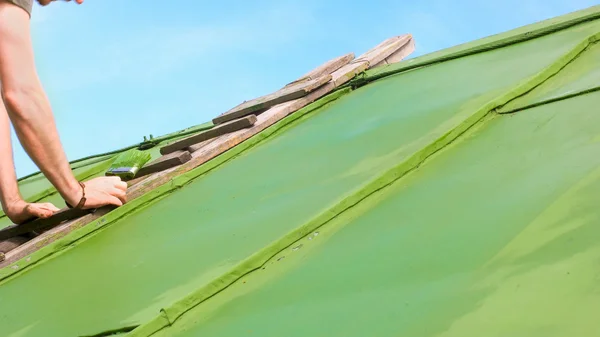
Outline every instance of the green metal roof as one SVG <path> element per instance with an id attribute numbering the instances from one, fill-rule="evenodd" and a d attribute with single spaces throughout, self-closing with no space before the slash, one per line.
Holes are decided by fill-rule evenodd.
<path id="1" fill-rule="evenodd" d="M 599 67 L 600 7 L 594 8 L 423 57 L 367 71 L 347 87 L 291 115 L 237 147 L 29 256 L 21 267 L 0 269 L 0 336 L 82 336 L 122 330 L 133 336 L 585 336 L 600 334 L 597 262 L 600 258 L 600 160 Z M 38 177 L 26 182 L 48 188 Z"/>

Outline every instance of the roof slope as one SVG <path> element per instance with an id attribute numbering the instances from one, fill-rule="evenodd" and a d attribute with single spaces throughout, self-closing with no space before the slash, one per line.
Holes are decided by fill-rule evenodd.
<path id="1" fill-rule="evenodd" d="M 293 113 L 232 150 L 152 191 L 150 195 L 99 219 L 27 258 L 37 262 L 21 272 L 10 266 L 0 271 L 0 336 L 80 336 L 121 329 L 133 336 L 311 336 L 315 335 L 342 336 L 388 335 L 429 336 L 501 335 L 556 336 L 579 335 L 600 329 L 592 313 L 599 309 L 595 290 L 595 262 L 599 258 L 597 218 L 600 116 L 593 110 L 600 100 L 597 90 L 597 38 L 600 34 L 599 7 L 546 23 L 550 33 L 533 39 L 443 59 L 457 50 L 437 55 L 445 62 L 432 62 L 430 56 L 369 70 L 350 86 Z M 560 23 L 583 17 L 575 26 Z M 486 45 L 486 39 L 467 48 Z M 426 66 L 410 67 L 425 59 Z"/>

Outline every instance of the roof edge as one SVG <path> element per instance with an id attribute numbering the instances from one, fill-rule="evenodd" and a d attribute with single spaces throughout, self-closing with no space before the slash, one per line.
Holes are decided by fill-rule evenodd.
<path id="1" fill-rule="evenodd" d="M 434 52 L 411 59 L 392 64 L 370 69 L 362 73 L 347 84 L 348 86 L 359 87 L 379 79 L 413 69 L 488 51 L 531 40 L 579 25 L 600 18 L 600 5 L 596 5 L 588 8 L 516 28 L 512 30 L 483 38 Z"/>

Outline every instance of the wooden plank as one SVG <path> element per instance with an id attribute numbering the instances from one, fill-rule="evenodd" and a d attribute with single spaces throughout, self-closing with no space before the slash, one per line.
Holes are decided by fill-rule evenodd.
<path id="1" fill-rule="evenodd" d="M 369 63 L 369 67 L 373 66 L 381 62 L 396 52 L 412 40 L 412 35 L 408 34 L 397 36 L 388 39 L 361 55 L 355 60 L 367 60 Z"/>
<path id="2" fill-rule="evenodd" d="M 368 62 L 363 60 L 364 61 L 354 61 L 348 65 L 343 67 L 332 74 L 333 80 L 332 78 L 333 87 L 336 88 L 354 78 L 357 74 L 367 70 L 369 65 Z"/>
<path id="3" fill-rule="evenodd" d="M 173 143 L 165 146 L 160 149 L 160 153 L 164 155 L 188 148 L 188 147 L 213 138 L 242 129 L 247 128 L 255 124 L 256 120 L 255 114 L 238 119 L 234 120 L 224 124 L 216 126 L 211 129 Z"/>
<path id="4" fill-rule="evenodd" d="M 53 228 L 10 251 L 5 254 L 6 260 L 0 264 L 0 269 L 19 260 L 47 245 L 56 241 L 64 237 L 74 231 L 105 215 L 115 208 L 114 206 L 106 206 L 95 211 L 95 212 L 73 220 L 67 221 Z"/>
<path id="5" fill-rule="evenodd" d="M 212 138 L 214 139 L 207 140 L 207 141 L 192 145 L 185 150 L 189 151 L 191 153 L 193 153 L 197 151 L 203 147 L 218 139 L 219 138 Z"/>
<path id="6" fill-rule="evenodd" d="M 302 82 L 304 82 L 326 75 L 330 74 L 351 62 L 355 57 L 354 53 L 350 53 L 330 60 L 322 65 L 307 73 L 297 80 L 286 85 L 286 87 Z"/>
<path id="7" fill-rule="evenodd" d="M 253 126 L 223 135 L 204 145 L 193 152 L 191 160 L 178 166 L 135 180 L 135 183 L 129 182 L 129 188 L 127 194 L 128 200 L 133 200 L 169 182 L 175 177 L 185 173 L 207 162 L 269 127 L 283 118 L 333 91 L 336 87 L 344 83 L 368 67 L 373 60 L 380 57 L 380 53 L 385 54 L 389 52 L 385 48 L 381 51 L 373 51 L 365 56 L 363 60 L 352 62 L 335 71 L 332 75 L 332 80 L 303 97 L 274 106 L 258 116 L 256 122 Z M 80 228 L 104 215 L 110 211 L 112 207 L 103 207 L 90 214 L 78 219 L 66 222 L 27 242 L 6 254 L 6 262 L 0 263 L 0 267 L 13 263 Z"/>
<path id="8" fill-rule="evenodd" d="M 391 64 L 396 63 L 401 61 L 411 54 L 415 51 L 415 42 L 413 38 L 410 39 L 410 40 L 399 49 L 391 55 L 385 59 L 388 64 Z"/>
<path id="9" fill-rule="evenodd" d="M 148 164 L 141 168 L 139 172 L 136 174 L 136 178 L 144 176 L 183 164 L 191 159 L 191 152 L 184 150 L 180 150 L 160 157 Z"/>
<path id="10" fill-rule="evenodd" d="M 415 44 L 414 39 L 411 38 L 409 41 L 398 50 L 377 64 L 371 67 L 372 68 L 377 67 L 383 65 L 396 63 L 401 61 L 414 52 L 415 48 Z"/>
<path id="11" fill-rule="evenodd" d="M 53 227 L 65 221 L 78 218 L 91 212 L 91 210 L 85 210 L 65 208 L 56 213 L 51 217 L 44 219 L 38 219 L 19 225 L 12 225 L 1 230 L 0 231 L 0 241 L 9 239 L 13 237 L 31 232 L 38 231 Z"/>
<path id="12" fill-rule="evenodd" d="M 304 82 L 297 83 L 284 88 L 274 93 L 251 100 L 243 103 L 223 114 L 213 119 L 213 124 L 220 124 L 272 107 L 278 104 L 296 99 L 304 96 L 325 84 L 331 80 L 331 75 L 327 74 L 318 78 Z"/>
<path id="13" fill-rule="evenodd" d="M 25 236 L 17 236 L 6 240 L 0 241 L 0 253 L 5 254 L 15 249 L 26 242 L 30 240 L 30 238 Z"/>

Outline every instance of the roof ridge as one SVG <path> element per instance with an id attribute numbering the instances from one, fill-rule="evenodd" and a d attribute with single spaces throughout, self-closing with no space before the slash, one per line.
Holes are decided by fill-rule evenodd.
<path id="1" fill-rule="evenodd" d="M 501 33 L 485 37 L 403 61 L 393 64 L 383 66 L 367 70 L 348 83 L 347 86 L 359 87 L 382 78 L 417 68 L 451 60 L 483 52 L 505 47 L 510 45 L 535 39 L 559 31 L 600 18 L 600 5 L 596 5 L 585 9 L 576 11 L 523 26 Z"/>

